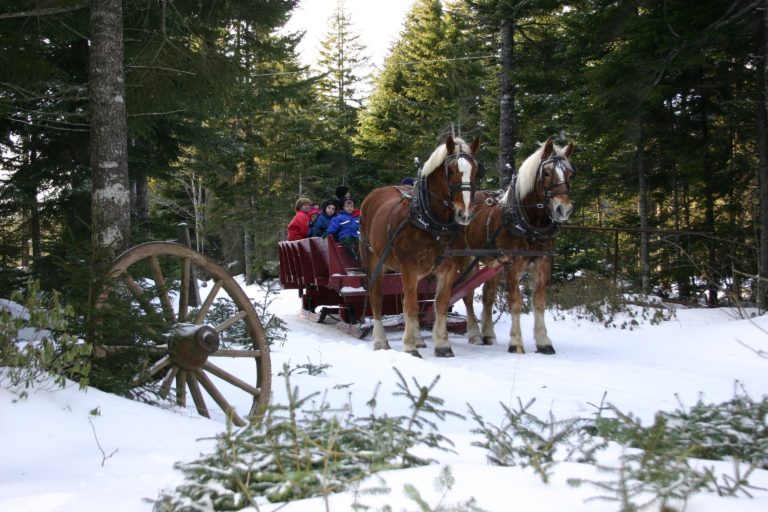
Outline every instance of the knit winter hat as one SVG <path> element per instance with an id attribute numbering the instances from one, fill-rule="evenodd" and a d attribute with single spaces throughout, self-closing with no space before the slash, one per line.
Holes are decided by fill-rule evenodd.
<path id="1" fill-rule="evenodd" d="M 335 193 L 336 197 L 340 199 L 344 197 L 349 190 L 348 187 L 344 186 L 345 185 L 341 185 L 336 188 Z"/>

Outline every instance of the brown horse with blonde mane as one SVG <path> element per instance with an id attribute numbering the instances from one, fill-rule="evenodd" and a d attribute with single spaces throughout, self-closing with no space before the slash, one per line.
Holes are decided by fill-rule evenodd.
<path id="1" fill-rule="evenodd" d="M 419 172 L 419 176 L 413 187 L 388 186 L 376 189 L 365 198 L 361 206 L 360 251 L 364 266 L 368 272 L 368 293 L 374 319 L 373 332 L 374 350 L 390 349 L 382 322 L 381 276 L 385 268 L 400 272 L 402 279 L 405 328 L 403 338 L 403 351 L 419 357 L 418 348 L 425 346 L 419 329 L 417 284 L 420 279 L 432 273 L 437 280 L 434 310 L 433 340 L 435 344 L 435 355 L 439 357 L 454 357 L 448 338 L 447 323 L 448 302 L 452 285 L 457 274 L 458 262 L 456 258 L 442 257 L 447 247 L 461 238 L 461 231 L 472 219 L 474 189 L 478 164 L 474 157 L 479 147 L 479 138 L 470 145 L 460 139 L 448 136 L 444 144 L 437 147 Z"/>
<path id="2" fill-rule="evenodd" d="M 512 319 L 508 352 L 525 353 L 520 326 L 520 316 L 522 305 L 519 283 L 521 273 L 527 269 L 532 280 L 532 308 L 534 315 L 534 336 L 537 352 L 547 354 L 555 353 L 545 325 L 546 287 L 551 276 L 554 241 L 561 224 L 567 221 L 572 211 L 572 205 L 569 197 L 570 181 L 574 176 L 574 168 L 570 160 L 573 149 L 572 143 L 562 149 L 548 140 L 525 160 L 503 196 L 496 198 L 486 193 L 478 193 L 475 218 L 464 232 L 466 247 L 474 249 L 496 249 L 521 251 L 500 256 L 497 261 L 485 257 L 484 264 L 489 265 L 503 263 L 505 267 L 509 309 Z M 473 305 L 473 294 L 468 294 L 464 299 L 467 311 L 467 327 L 470 344 L 495 344 L 492 308 L 499 279 L 505 274 L 501 273 L 483 285 L 482 329 L 478 328 Z"/>

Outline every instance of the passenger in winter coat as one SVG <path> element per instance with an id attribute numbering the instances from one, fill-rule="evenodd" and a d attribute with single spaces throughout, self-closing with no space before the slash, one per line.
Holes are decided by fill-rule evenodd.
<path id="1" fill-rule="evenodd" d="M 315 237 L 320 237 L 324 235 L 326 230 L 332 219 L 336 214 L 336 206 L 335 199 L 331 198 L 324 201 L 321 206 L 321 213 L 315 221 L 310 232 L 310 236 Z"/>
<path id="2" fill-rule="evenodd" d="M 343 211 L 336 215 L 330 222 L 325 234 L 332 234 L 339 241 L 345 244 L 345 239 L 350 238 L 354 239 L 355 241 L 359 240 L 360 234 L 359 235 L 360 220 L 359 211 L 356 212 L 354 200 L 350 198 L 346 198 L 343 204 Z"/>
<path id="3" fill-rule="evenodd" d="M 343 209 L 343 204 L 346 199 L 351 197 L 351 193 L 348 187 L 344 185 L 339 185 L 335 190 L 335 196 L 334 200 L 337 207 L 337 213 L 340 213 Z"/>
<path id="4" fill-rule="evenodd" d="M 359 230 L 360 224 L 360 213 L 355 207 L 354 199 L 346 198 L 343 204 L 343 211 L 336 215 L 331 221 L 326 231 L 326 235 L 332 234 L 347 250 L 354 260 L 356 264 L 360 264 L 359 249 L 359 242 L 360 234 Z"/>
<path id="5" fill-rule="evenodd" d="M 310 212 L 311 200 L 307 198 L 301 197 L 296 201 L 295 206 L 296 213 L 295 215 L 288 225 L 287 232 L 287 238 L 289 241 L 293 240 L 297 240 L 305 238 L 309 235 Z"/>

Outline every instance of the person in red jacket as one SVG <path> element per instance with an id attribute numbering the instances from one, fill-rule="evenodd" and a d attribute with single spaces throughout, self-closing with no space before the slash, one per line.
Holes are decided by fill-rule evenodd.
<path id="1" fill-rule="evenodd" d="M 297 240 L 305 238 L 308 236 L 310 227 L 310 209 L 312 201 L 306 197 L 301 197 L 296 201 L 295 206 L 296 213 L 295 215 L 288 225 L 287 232 L 287 240 Z"/>

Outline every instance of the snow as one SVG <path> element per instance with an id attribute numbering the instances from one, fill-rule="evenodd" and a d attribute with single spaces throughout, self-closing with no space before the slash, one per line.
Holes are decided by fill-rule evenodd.
<path id="1" fill-rule="evenodd" d="M 768 317 L 742 319 L 733 309 L 679 308 L 674 319 L 655 326 L 645 323 L 631 330 L 608 328 L 584 320 L 558 319 L 547 313 L 547 326 L 557 354 L 548 356 L 533 353 L 532 315 L 524 315 L 522 328 L 528 354 L 518 355 L 506 353 L 510 319 L 504 317 L 496 324 L 497 346 L 472 346 L 462 336 L 450 335 L 456 358 L 435 358 L 428 331 L 423 332 L 429 348 L 421 350 L 423 360 L 400 352 L 402 331 L 387 332 L 391 351 L 372 351 L 371 342 L 344 335 L 331 325 L 318 325 L 300 317 L 295 289 L 282 291 L 269 310 L 284 320 L 290 330 L 284 344 L 272 347 L 272 403 L 286 403 L 285 381 L 278 374 L 285 364 L 331 365 L 320 375 L 295 372 L 290 377 L 302 397 L 320 390 L 333 405 L 350 404 L 359 416 L 370 411 L 366 405 L 379 384 L 377 411 L 395 415 L 409 413 L 407 402 L 396 395 L 396 367 L 408 381 L 428 385 L 437 375 L 441 377 L 432 394 L 445 400 L 445 408 L 467 416 L 467 420 L 448 417 L 439 431 L 454 442 L 456 453 L 429 453 L 440 462 L 426 467 L 381 472 L 361 484 L 360 491 L 377 485 L 383 477 L 390 493 L 356 498 L 376 511 L 389 504 L 394 511 L 419 509 L 403 492 L 405 484 L 414 484 L 431 507 L 461 504 L 474 497 L 477 506 L 487 511 L 534 510 L 541 512 L 573 510 L 614 512 L 620 507 L 615 503 L 592 499 L 600 493 L 592 486 L 570 487 L 567 478 L 605 479 L 594 466 L 570 462 L 558 463 L 547 485 L 530 468 L 489 466 L 484 450 L 470 444 L 479 440 L 468 414 L 468 403 L 489 423 L 500 425 L 503 421 L 502 403 L 512 407 L 536 399 L 531 411 L 540 417 L 590 417 L 603 400 L 650 423 L 656 411 L 694 405 L 699 398 L 711 404 L 726 401 L 742 388 L 757 400 L 768 392 L 768 361 L 754 352 L 768 348 Z M 223 414 L 211 420 L 198 417 L 193 408 L 167 409 L 135 402 L 91 388 L 82 393 L 74 384 L 63 390 L 42 387 L 23 400 L 7 389 L 0 389 L 0 512 L 57 512 L 148 511 L 162 489 L 173 489 L 183 478 L 173 466 L 176 461 L 189 462 L 213 450 L 213 436 L 226 430 Z M 756 490 L 753 497 L 725 498 L 708 492 L 695 495 L 685 507 L 688 512 L 747 512 L 768 510 L 768 492 Z M 327 509 L 321 497 L 284 504 L 260 503 L 260 511 L 308 512 Z M 433 485 L 444 466 L 449 466 L 456 483 L 445 497 Z M 352 492 L 329 497 L 330 511 L 350 511 L 355 498 Z M 254 372 L 239 360 L 223 361 L 220 366 L 248 381 Z M 247 396 L 237 390 L 221 389 L 236 407 L 247 407 Z M 768 471 L 756 470 L 750 477 L 751 484 L 768 489 Z M 732 473 L 732 462 L 700 461 L 702 465 L 715 466 L 719 473 Z M 258 287 L 244 287 L 248 295 L 258 301 L 262 293 Z M 18 309 L 5 301 L 6 309 Z"/>

